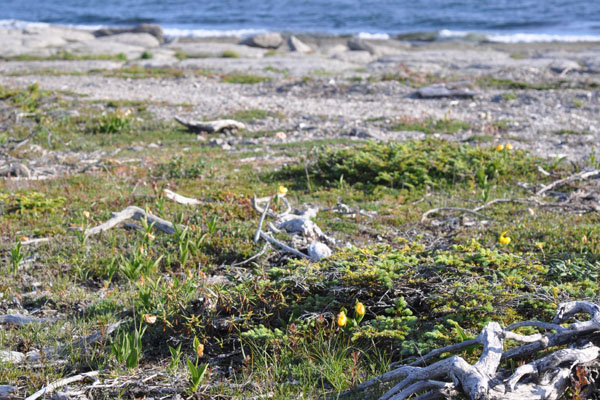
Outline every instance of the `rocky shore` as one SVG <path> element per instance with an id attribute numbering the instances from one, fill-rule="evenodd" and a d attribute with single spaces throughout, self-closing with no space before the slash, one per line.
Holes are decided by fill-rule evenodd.
<path id="1" fill-rule="evenodd" d="M 159 26 L 143 25 L 129 29 L 88 31 L 58 26 L 34 26 L 22 29 L 0 29 L 0 85 L 23 88 L 37 81 L 42 89 L 67 91 L 86 96 L 86 100 L 123 100 L 148 102 L 148 109 L 159 119 L 172 119 L 176 115 L 197 119 L 215 118 L 242 110 L 264 110 L 281 118 L 269 117 L 257 119 L 248 124 L 248 130 L 284 132 L 276 137 L 264 137 L 265 142 L 274 140 L 291 141 L 327 137 L 353 137 L 358 139 L 399 140 L 432 136 L 487 145 L 510 142 L 544 156 L 583 160 L 596 152 L 595 145 L 600 139 L 600 43 L 534 43 L 512 44 L 456 41 L 438 42 L 399 40 L 366 40 L 348 37 L 297 36 L 274 33 L 248 38 L 165 38 Z M 457 121 L 464 124 L 462 129 L 449 133 L 411 128 L 415 121 Z M 418 90 L 431 85 L 436 90 L 452 90 L 438 97 L 421 97 Z M 132 76 L 122 72 L 132 69 L 163 72 Z M 248 83 L 225 78 L 240 76 L 250 77 Z M 467 96 L 456 95 L 456 88 L 469 91 Z M 244 141 L 228 138 L 231 146 Z"/>

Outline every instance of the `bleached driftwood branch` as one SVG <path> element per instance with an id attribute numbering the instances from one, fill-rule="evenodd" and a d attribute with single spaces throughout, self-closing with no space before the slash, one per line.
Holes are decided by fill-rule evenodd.
<path id="1" fill-rule="evenodd" d="M 169 234 L 173 234 L 175 230 L 172 223 L 154 215 L 136 206 L 129 206 L 117 214 L 116 212 L 113 217 L 107 221 L 97 226 L 85 230 L 84 234 L 88 237 L 108 230 L 129 219 L 144 220 L 156 230 Z"/>
<path id="2" fill-rule="evenodd" d="M 49 394 L 53 393 L 57 389 L 72 383 L 81 381 L 87 379 L 92 379 L 96 380 L 99 372 L 97 371 L 93 371 L 85 373 L 80 374 L 67 378 L 61 379 L 57 381 L 51 383 L 33 394 L 24 400 L 35 400 Z"/>
<path id="3" fill-rule="evenodd" d="M 176 116 L 175 120 L 190 130 L 197 132 L 215 133 L 224 130 L 234 130 L 238 129 L 242 130 L 246 128 L 244 124 L 240 122 L 230 119 L 222 120 L 206 121 L 186 120 Z"/>
<path id="4" fill-rule="evenodd" d="M 194 198 L 191 198 L 183 196 L 172 191 L 168 189 L 164 189 L 163 192 L 167 198 L 180 204 L 189 205 L 198 205 L 202 203 L 202 202 Z"/>
<path id="5" fill-rule="evenodd" d="M 364 383 L 347 392 L 346 395 L 364 392 L 386 382 L 399 382 L 382 396 L 380 400 L 402 400 L 427 390 L 429 391 L 414 398 L 418 399 L 447 398 L 448 393 L 460 391 L 471 399 L 490 400 L 556 399 L 563 395 L 570 381 L 571 370 L 574 366 L 588 363 L 599 358 L 600 348 L 591 342 L 586 340 L 589 335 L 600 331 L 600 306 L 582 300 L 560 304 L 552 324 L 538 321 L 526 321 L 513 324 L 503 329 L 495 322 L 490 322 L 476 338 L 440 349 L 435 350 L 411 364 L 403 365 Z M 519 367 L 510 376 L 503 370 L 498 371 L 501 361 L 515 358 L 522 359 L 533 356 L 547 348 L 568 345 L 567 349 L 560 349 L 541 358 Z M 456 352 L 476 344 L 483 345 L 483 350 L 478 362 L 472 365 L 459 356 L 452 356 L 423 367 L 425 361 L 449 352 Z M 524 326 L 531 326 L 554 331 L 552 334 L 521 335 L 511 331 Z M 574 322 L 566 327 L 560 325 L 580 313 L 588 314 L 592 317 L 588 321 Z M 521 343 L 522 345 L 504 352 L 504 342 L 508 339 Z"/>
<path id="6" fill-rule="evenodd" d="M 270 211 L 272 196 L 260 198 L 253 197 L 252 204 L 255 210 L 261 214 L 256 232 L 254 236 L 255 243 L 261 238 L 270 243 L 279 247 L 285 251 L 300 257 L 316 261 L 331 255 L 333 251 L 326 245 L 318 240 L 322 240 L 335 245 L 335 240 L 324 233 L 311 219 L 315 217 L 318 211 L 318 207 L 309 207 L 304 211 L 291 214 L 291 207 L 285 196 L 279 195 L 278 198 L 282 199 L 286 206 L 286 210 L 279 214 Z M 283 230 L 291 234 L 295 234 L 308 239 L 312 239 L 312 243 L 307 247 L 308 255 L 292 247 L 285 244 L 261 230 L 266 216 L 274 218 L 275 222 L 269 222 L 268 226 L 271 231 L 277 233 Z M 263 207 L 260 205 L 266 203 Z"/>
<path id="7" fill-rule="evenodd" d="M 481 218 L 489 218 L 485 215 L 480 213 L 481 210 L 488 208 L 494 205 L 505 203 L 518 203 L 538 207 L 563 208 L 574 208 L 568 202 L 556 203 L 550 203 L 542 202 L 538 197 L 543 195 L 548 191 L 569 182 L 588 179 L 600 176 L 600 170 L 596 169 L 591 171 L 585 171 L 577 173 L 565 178 L 557 180 L 541 188 L 533 195 L 529 197 L 523 198 L 497 199 L 492 200 L 472 209 L 456 207 L 443 207 L 431 209 L 422 214 L 421 223 L 425 223 L 430 215 L 446 211 L 451 211 L 471 214 Z"/>
<path id="8" fill-rule="evenodd" d="M 33 323 L 52 322 L 56 320 L 52 318 L 39 318 L 26 316 L 19 314 L 6 314 L 4 315 L 0 315 L 0 324 L 12 324 L 22 326 Z"/>

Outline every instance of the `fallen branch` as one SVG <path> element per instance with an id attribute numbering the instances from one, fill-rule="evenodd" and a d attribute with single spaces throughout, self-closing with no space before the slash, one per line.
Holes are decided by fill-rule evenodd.
<path id="1" fill-rule="evenodd" d="M 185 120 L 181 118 L 176 116 L 175 119 L 177 122 L 183 125 L 190 130 L 196 132 L 216 133 L 222 130 L 234 130 L 238 129 L 242 130 L 246 128 L 244 124 L 234 120 L 229 119 L 223 120 L 205 121 Z"/>
<path id="2" fill-rule="evenodd" d="M 402 365 L 362 384 L 347 392 L 343 396 L 352 395 L 369 390 L 385 382 L 397 382 L 380 400 L 402 400 L 418 394 L 417 399 L 446 397 L 450 393 L 460 391 L 470 399 L 488 400 L 557 399 L 564 394 L 570 382 L 571 371 L 574 366 L 588 363 L 600 357 L 600 348 L 588 340 L 592 334 L 600 333 L 600 306 L 584 301 L 578 301 L 559 304 L 553 323 L 545 323 L 537 321 L 526 321 L 513 324 L 503 330 L 497 322 L 490 322 L 476 338 L 450 346 L 435 350 L 409 365 Z M 428 360 L 450 352 L 456 352 L 474 345 L 483 345 L 482 355 L 473 366 L 458 356 L 452 356 L 427 366 L 422 366 Z M 511 375 L 505 370 L 499 370 L 501 361 L 517 358 L 521 360 L 553 347 L 568 345 L 567 349 L 559 349 L 541 358 L 520 366 Z M 520 335 L 511 331 L 522 326 L 532 326 L 556 332 L 551 334 Z M 558 325 L 573 318 L 577 313 L 585 313 L 591 316 L 590 320 L 574 322 L 567 327 Z M 504 352 L 504 343 L 507 338 L 524 344 Z"/>
<path id="3" fill-rule="evenodd" d="M 310 258 L 308 255 L 301 252 L 289 246 L 270 236 L 266 233 L 264 231 L 260 231 L 260 237 L 267 241 L 268 242 L 279 247 L 285 251 L 289 253 L 293 254 L 299 257 L 308 259 Z"/>
<path id="4" fill-rule="evenodd" d="M 489 219 L 486 215 L 479 213 L 476 211 L 470 209 L 457 207 L 439 207 L 441 208 L 436 208 L 429 210 L 423 214 L 421 219 L 421 223 L 424 223 L 429 215 L 443 211 L 458 211 L 460 212 L 472 214 L 481 218 Z"/>
<path id="5" fill-rule="evenodd" d="M 35 239 L 28 239 L 20 242 L 22 246 L 23 245 L 31 245 L 48 242 L 52 239 L 50 238 L 37 238 Z"/>
<path id="6" fill-rule="evenodd" d="M 109 220 L 95 227 L 87 229 L 84 232 L 85 236 L 88 237 L 103 232 L 112 228 L 124 221 L 128 219 L 144 220 L 156 230 L 169 234 L 176 233 L 172 223 L 161 218 L 153 215 L 138 207 L 134 206 L 129 206 L 115 215 Z"/>
<path id="7" fill-rule="evenodd" d="M 550 190 L 569 182 L 579 180 L 583 180 L 598 176 L 600 176 L 600 170 L 597 169 L 592 171 L 584 171 L 556 181 L 549 184 L 543 187 L 532 196 L 525 198 L 495 199 L 472 209 L 457 207 L 443 207 L 431 209 L 422 214 L 421 223 L 425 223 L 429 215 L 445 211 L 453 211 L 471 214 L 481 218 L 489 218 L 479 212 L 482 210 L 497 204 L 506 203 L 516 203 L 525 204 L 537 207 L 564 208 L 577 208 L 567 202 L 557 203 L 548 203 L 540 201 L 538 197 Z"/>
<path id="8" fill-rule="evenodd" d="M 49 394 L 53 392 L 57 389 L 72 383 L 82 381 L 86 379 L 91 379 L 95 380 L 98 375 L 99 371 L 92 371 L 90 372 L 76 375 L 72 377 L 62 379 L 51 383 L 33 394 L 24 400 L 35 400 L 39 398 Z"/>
<path id="9" fill-rule="evenodd" d="M 553 182 L 548 185 L 544 186 L 536 192 L 536 196 L 539 196 L 550 190 L 569 182 L 577 180 L 583 180 L 597 176 L 600 176 L 600 170 L 596 169 L 591 171 L 583 171 L 562 179 Z"/>
<path id="10" fill-rule="evenodd" d="M 189 205 L 198 205 L 202 203 L 202 202 L 194 198 L 191 198 L 180 195 L 168 189 L 164 189 L 163 191 L 165 195 L 167 198 L 180 204 Z"/>
<path id="11" fill-rule="evenodd" d="M 21 326 L 27 325 L 32 323 L 53 322 L 56 320 L 52 318 L 39 318 L 26 316 L 19 314 L 7 314 L 5 315 L 0 315 L 0 324 L 12 324 L 16 325 Z"/>

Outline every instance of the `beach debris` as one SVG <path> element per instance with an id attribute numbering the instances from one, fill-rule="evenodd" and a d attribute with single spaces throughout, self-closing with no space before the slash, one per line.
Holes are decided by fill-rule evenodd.
<path id="1" fill-rule="evenodd" d="M 191 198 L 183 196 L 172 191 L 168 189 L 164 189 L 163 192 L 167 198 L 180 204 L 191 205 L 198 205 L 202 203 L 202 202 L 194 198 Z"/>
<path id="2" fill-rule="evenodd" d="M 303 53 L 308 53 L 313 52 L 313 49 L 308 45 L 303 42 L 295 36 L 291 35 L 288 40 L 288 44 L 291 50 L 291 51 Z"/>
<path id="3" fill-rule="evenodd" d="M 19 314 L 7 314 L 3 315 L 0 315 L 0 325 L 7 324 L 22 326 L 34 323 L 52 322 L 56 320 L 52 318 L 43 318 L 31 317 Z"/>
<path id="4" fill-rule="evenodd" d="M 179 123 L 183 125 L 190 130 L 194 132 L 199 132 L 214 133 L 219 132 L 225 130 L 229 131 L 234 130 L 242 130 L 246 128 L 246 127 L 243 123 L 230 119 L 221 120 L 205 121 L 187 120 L 177 116 L 175 116 L 175 120 Z"/>
<path id="5" fill-rule="evenodd" d="M 129 219 L 141 220 L 145 220 L 147 224 L 156 230 L 169 234 L 175 233 L 175 229 L 172 223 L 154 215 L 136 206 L 127 206 L 125 209 L 118 213 L 114 213 L 112 218 L 105 222 L 97 226 L 85 230 L 84 233 L 86 237 L 88 237 L 108 230 Z M 134 224 L 128 224 L 129 227 L 140 229 L 143 229 Z"/>
<path id="6" fill-rule="evenodd" d="M 427 392 L 417 398 L 455 398 L 461 393 L 471 399 L 505 400 L 530 399 L 559 399 L 568 387 L 573 368 L 594 361 L 600 354 L 600 348 L 593 343 L 593 336 L 600 331 L 600 306 L 586 301 L 575 301 L 560 304 L 552 322 L 534 321 L 517 322 L 503 329 L 497 322 L 489 322 L 476 338 L 434 350 L 411 363 L 397 366 L 392 370 L 359 385 L 340 396 L 344 398 L 362 393 L 361 399 L 369 392 L 384 383 L 397 382 L 380 400 L 413 398 L 415 394 Z M 456 353 L 475 346 L 482 346 L 482 352 L 478 361 L 473 364 L 456 355 L 441 359 L 442 354 Z M 516 334 L 514 330 L 521 327 L 535 327 L 552 333 Z M 508 360 L 534 360 L 515 369 L 503 368 L 502 365 L 512 365 Z M 589 314 L 591 319 L 581 322 L 572 318 L 579 313 Z M 505 340 L 511 340 L 519 345 L 506 349 Z M 570 320 L 575 321 L 565 328 L 562 324 Z M 547 349 L 553 349 L 549 354 Z"/>
<path id="7" fill-rule="evenodd" d="M 548 66 L 550 70 L 562 76 L 572 71 L 577 71 L 582 68 L 580 64 L 573 60 L 559 59 L 555 60 Z"/>
<path id="8" fill-rule="evenodd" d="M 270 49 L 275 49 L 279 47 L 284 42 L 282 35 L 278 33 L 262 33 L 250 37 L 246 39 L 240 43 L 248 46 L 255 47 Z"/>
<path id="9" fill-rule="evenodd" d="M 52 393 L 57 389 L 70 384 L 88 379 L 95 381 L 97 381 L 97 377 L 100 371 L 90 371 L 90 372 L 79 374 L 68 378 L 64 378 L 53 382 L 44 387 L 25 399 L 26 400 L 35 400 L 39 398 L 43 397 Z"/>
<path id="10" fill-rule="evenodd" d="M 417 90 L 417 95 L 422 98 L 438 98 L 449 97 L 472 98 L 479 93 L 470 88 L 470 84 L 467 82 L 457 82 L 455 83 L 439 83 L 423 87 Z"/>
<path id="11" fill-rule="evenodd" d="M 254 197 L 252 203 L 255 210 L 261 214 L 254 240 L 256 242 L 261 238 L 271 244 L 278 246 L 284 251 L 295 255 L 302 258 L 306 258 L 312 261 L 318 261 L 333 254 L 331 249 L 324 241 L 335 247 L 336 243 L 335 240 L 324 233 L 311 219 L 317 216 L 318 208 L 313 206 L 308 206 L 302 211 L 291 212 L 291 207 L 284 194 L 277 197 L 286 205 L 286 210 L 280 213 L 275 213 L 270 210 L 273 198 L 272 196 L 258 198 Z M 271 232 L 276 233 L 285 232 L 292 235 L 292 241 L 295 246 L 290 246 L 272 237 L 270 233 L 266 233 L 262 229 L 264 222 L 266 216 L 276 219 L 274 222 L 269 222 L 267 226 Z M 299 248 L 306 250 L 308 254 L 300 251 Z"/>

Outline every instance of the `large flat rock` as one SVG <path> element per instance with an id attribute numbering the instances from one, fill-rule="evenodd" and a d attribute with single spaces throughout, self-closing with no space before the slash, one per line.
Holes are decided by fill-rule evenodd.
<path id="1" fill-rule="evenodd" d="M 183 55 L 195 58 L 220 57 L 224 55 L 236 55 L 242 58 L 262 58 L 268 50 L 231 43 L 215 42 L 178 42 L 176 41 L 167 45 L 164 47 L 178 51 Z"/>

